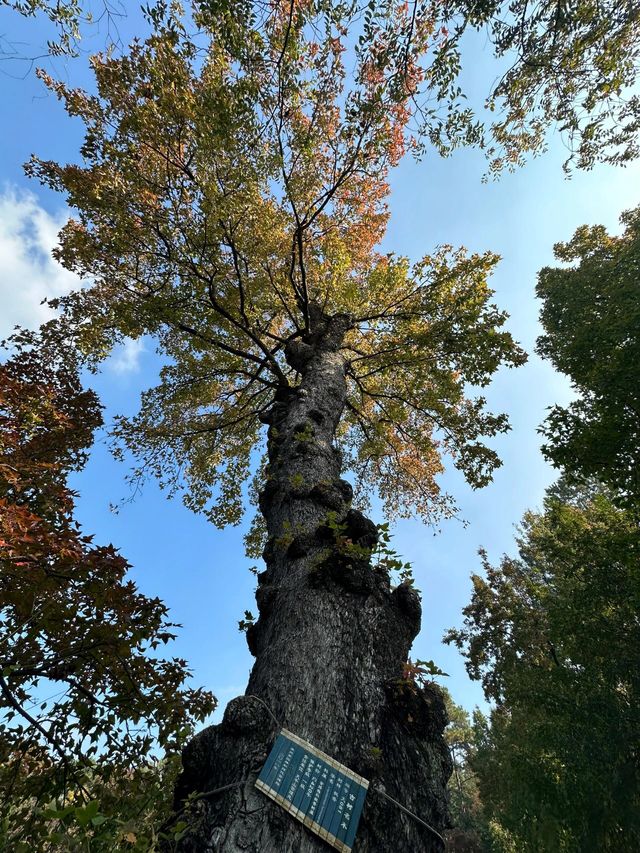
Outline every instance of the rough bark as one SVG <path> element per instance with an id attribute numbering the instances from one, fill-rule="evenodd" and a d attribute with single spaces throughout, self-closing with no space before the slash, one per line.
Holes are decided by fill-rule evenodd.
<path id="1" fill-rule="evenodd" d="M 268 425 L 269 474 L 259 500 L 269 533 L 264 555 L 266 570 L 260 576 L 256 595 L 260 616 L 246 637 L 256 659 L 245 695 L 228 704 L 222 723 L 202 731 L 183 751 L 183 770 L 175 797 L 180 808 L 190 793 L 211 791 L 244 779 L 247 783 L 201 798 L 191 810 L 196 822 L 176 848 L 183 853 L 314 853 L 328 846 L 253 787 L 278 730 L 263 704 L 250 697 L 259 696 L 283 725 L 368 779 L 441 832 L 448 823 L 445 788 L 451 769 L 449 754 L 441 733 L 448 720 L 438 689 L 412 691 L 400 685 L 401 669 L 420 626 L 421 607 L 416 593 L 406 584 L 392 589 L 387 572 L 372 566 L 365 550 L 376 544 L 376 525 L 351 507 L 352 487 L 340 478 L 341 460 L 333 439 L 346 399 L 345 362 L 340 348 L 350 320 L 346 315 L 327 318 L 315 312 L 315 334 L 290 344 L 285 356 L 302 377 L 298 387 L 280 390 L 264 420 Z M 354 846 L 357 853 L 443 851 L 439 838 L 370 789 Z M 336 524 L 342 525 L 340 535 L 365 549 L 362 554 L 336 544 Z"/>

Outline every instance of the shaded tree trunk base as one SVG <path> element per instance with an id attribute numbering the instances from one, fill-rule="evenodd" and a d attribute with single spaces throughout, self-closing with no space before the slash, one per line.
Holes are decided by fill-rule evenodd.
<path id="1" fill-rule="evenodd" d="M 376 583 L 368 593 L 341 590 L 335 581 L 309 592 L 335 611 L 335 596 L 339 597 L 343 613 L 347 602 L 356 620 L 345 619 L 358 646 L 362 642 L 361 657 L 386 657 L 386 666 L 367 667 L 352 676 L 344 679 L 345 691 L 340 695 L 324 695 L 313 690 L 306 704 L 299 685 L 290 684 L 291 705 L 284 700 L 272 709 L 283 725 L 371 781 L 354 847 L 356 853 L 419 853 L 442 853 L 444 847 L 438 837 L 377 793 L 379 787 L 441 833 L 449 826 L 445 789 L 451 770 L 450 755 L 442 734 L 448 718 L 437 686 L 422 689 L 404 684 L 400 675 L 414 632 L 419 627 L 420 609 L 416 593 L 404 584 L 391 591 L 384 573 L 368 568 L 369 579 Z M 190 794 L 213 793 L 198 800 L 190 808 L 191 828 L 176 848 L 182 853 L 319 853 L 329 847 L 253 786 L 280 729 L 264 706 L 251 696 L 237 697 L 228 704 L 221 724 L 208 728 L 191 741 L 183 753 L 183 770 L 176 793 L 176 806 L 181 809 Z M 390 677 L 363 690 L 362 680 L 370 670 L 385 669 Z M 335 661 L 337 671 L 347 675 L 351 653 Z M 362 634 L 364 613 L 371 628 L 378 627 L 367 643 Z M 380 610 L 386 611 L 387 631 L 381 630 Z M 314 680 L 314 656 L 310 656 L 309 676 Z M 274 697 L 266 693 L 262 697 L 271 708 Z M 235 783 L 242 783 L 219 793 L 216 789 Z M 315 661 L 325 658 L 320 647 Z M 258 695 L 250 681 L 249 690 Z"/>

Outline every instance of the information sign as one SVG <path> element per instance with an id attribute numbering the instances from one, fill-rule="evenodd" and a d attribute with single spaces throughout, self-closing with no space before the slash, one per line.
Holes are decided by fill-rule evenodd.
<path id="1" fill-rule="evenodd" d="M 369 782 L 295 734 L 283 729 L 277 739 L 256 782 L 256 787 L 279 804 L 293 816 L 336 849 L 349 853 L 352 849 Z"/>

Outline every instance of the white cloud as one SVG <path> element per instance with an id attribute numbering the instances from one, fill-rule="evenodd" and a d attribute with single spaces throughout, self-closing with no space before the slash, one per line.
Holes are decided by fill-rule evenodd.
<path id="1" fill-rule="evenodd" d="M 140 357 L 145 349 L 143 339 L 137 339 L 125 338 L 124 341 L 115 348 L 111 356 L 105 364 L 105 367 L 112 372 L 121 375 L 136 372 L 140 366 Z"/>
<path id="2" fill-rule="evenodd" d="M 56 215 L 51 215 L 40 206 L 35 196 L 29 192 L 6 188 L 0 194 L 0 338 L 6 337 L 16 325 L 34 329 L 53 316 L 52 310 L 42 303 L 44 299 L 60 296 L 79 286 L 81 281 L 76 275 L 66 270 L 52 258 L 51 253 L 57 242 L 57 234 L 69 216 L 63 211 Z"/>
<path id="3" fill-rule="evenodd" d="M 81 286 L 80 278 L 62 267 L 51 255 L 58 241 L 58 233 L 68 219 L 68 212 L 63 210 L 53 215 L 44 210 L 33 193 L 9 187 L 0 192 L 0 339 L 7 337 L 16 325 L 34 330 L 55 314 L 42 300 L 61 296 Z M 144 349 L 144 341 L 126 338 L 115 350 L 104 366 L 118 376 L 138 371 L 140 357 Z"/>

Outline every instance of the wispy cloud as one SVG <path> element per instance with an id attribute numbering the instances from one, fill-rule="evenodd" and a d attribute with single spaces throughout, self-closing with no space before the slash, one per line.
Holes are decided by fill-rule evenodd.
<path id="1" fill-rule="evenodd" d="M 105 364 L 106 369 L 118 375 L 123 375 L 136 372 L 140 366 L 140 359 L 141 355 L 145 350 L 143 339 L 137 339 L 125 338 L 123 342 L 115 348 L 112 354 Z"/>

